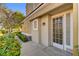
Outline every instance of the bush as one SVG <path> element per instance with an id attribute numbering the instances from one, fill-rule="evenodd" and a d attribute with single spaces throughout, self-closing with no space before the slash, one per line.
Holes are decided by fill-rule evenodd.
<path id="1" fill-rule="evenodd" d="M 0 30 L 2 34 L 5 34 L 7 32 L 4 30 Z"/>
<path id="2" fill-rule="evenodd" d="M 19 56 L 20 54 L 20 49 L 21 47 L 18 41 L 15 39 L 13 34 L 7 34 L 5 35 L 0 37 L 0 56 Z"/>
<path id="3" fill-rule="evenodd" d="M 22 34 L 20 33 L 22 32 L 17 32 L 16 35 L 24 42 L 28 41 L 26 40 L 26 36 Z"/>

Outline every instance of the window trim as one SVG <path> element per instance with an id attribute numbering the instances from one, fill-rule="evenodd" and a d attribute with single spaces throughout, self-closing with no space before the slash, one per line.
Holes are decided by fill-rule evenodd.
<path id="1" fill-rule="evenodd" d="M 35 19 L 33 22 L 33 30 L 38 30 L 38 19 Z M 36 21 L 36 26 L 35 24 Z M 35 27 L 36 27 L 36 28 L 35 29 Z"/>

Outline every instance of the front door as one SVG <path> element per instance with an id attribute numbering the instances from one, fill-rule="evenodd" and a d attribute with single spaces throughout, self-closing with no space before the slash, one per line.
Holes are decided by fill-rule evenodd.
<path id="1" fill-rule="evenodd" d="M 53 18 L 53 46 L 57 47 L 58 48 L 63 49 L 63 16 L 59 16 L 61 17 L 57 17 Z"/>

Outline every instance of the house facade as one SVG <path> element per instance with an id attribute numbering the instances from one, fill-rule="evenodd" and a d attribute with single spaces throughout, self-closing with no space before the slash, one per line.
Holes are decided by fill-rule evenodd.
<path id="1" fill-rule="evenodd" d="M 79 32 L 78 30 L 79 28 L 79 22 L 78 24 L 79 20 L 78 21 L 79 14 L 78 16 L 79 12 L 79 4 L 67 3 L 27 3 L 26 8 L 26 15 L 27 13 L 25 20 L 23 21 L 22 30 L 23 31 L 32 35 L 32 41 L 34 41 L 36 43 L 46 46 L 50 46 L 54 47 L 53 46 L 59 49 L 61 49 L 69 52 L 73 54 L 74 55 L 79 55 L 77 54 L 78 50 L 77 47 L 74 47 L 79 45 L 79 34 L 78 36 Z"/>

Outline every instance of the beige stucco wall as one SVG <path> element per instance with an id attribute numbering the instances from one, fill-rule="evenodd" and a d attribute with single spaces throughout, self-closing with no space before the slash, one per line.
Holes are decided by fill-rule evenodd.
<path id="1" fill-rule="evenodd" d="M 40 3 L 27 3 L 26 6 L 26 15 L 27 15 L 33 11 Z"/>
<path id="2" fill-rule="evenodd" d="M 47 13 L 60 6 L 64 4 L 65 3 L 46 3 L 44 4 L 40 7 L 34 12 L 30 15 L 27 17 L 26 18 L 27 21 L 28 19 L 31 20 L 37 17 L 39 17 Z M 52 7 L 52 8 L 51 9 L 51 7 Z"/>
<path id="3" fill-rule="evenodd" d="M 32 37 L 32 41 L 36 43 L 39 43 L 39 30 L 34 30 L 33 27 L 33 20 L 31 23 L 31 31 Z M 38 20 L 37 18 L 36 20 Z M 34 19 L 34 21 L 35 21 L 35 20 Z"/>
<path id="4" fill-rule="evenodd" d="M 73 55 L 78 55 L 78 50 L 76 46 L 78 46 L 78 5 L 79 4 L 75 3 L 73 5 Z"/>
<path id="5" fill-rule="evenodd" d="M 40 29 L 41 30 L 33 30 L 32 27 L 31 28 L 32 39 L 34 42 L 39 43 L 39 42 L 44 45 L 47 46 L 48 46 L 49 37 L 48 33 L 49 35 L 48 30 L 49 29 L 48 26 L 49 28 L 48 21 L 49 23 L 48 18 L 49 20 L 48 15 L 46 15 L 45 16 L 44 13 L 45 14 L 51 10 L 52 10 L 57 7 L 62 5 L 64 4 L 54 4 L 56 5 L 51 4 L 47 6 L 44 8 L 40 8 L 42 9 L 38 10 L 33 14 L 26 18 L 28 20 L 32 20 L 37 17 L 41 17 L 40 20 L 41 20 Z M 78 9 L 77 4 L 73 4 L 73 15 L 74 13 L 73 20 L 73 35 L 74 33 L 73 37 L 73 49 L 74 47 L 73 51 L 73 55 L 78 55 L 75 53 L 79 52 L 77 50 L 74 46 L 77 45 L 78 45 L 78 12 L 77 7 Z M 46 24 L 44 27 L 42 24 L 44 21 Z M 34 26 L 32 24 L 32 23 L 31 21 L 31 26 Z M 26 29 L 25 27 L 24 30 Z M 43 17 L 42 15 L 43 15 L 44 15 Z M 51 9 L 51 7 L 52 7 L 52 8 Z M 58 10 L 58 9 L 57 8 L 57 10 Z M 52 14 L 53 14 L 53 13 L 52 12 Z M 28 25 L 27 24 L 27 26 L 28 26 Z M 39 35 L 39 33 L 40 33 L 40 34 Z M 39 39 L 39 37 L 40 37 L 40 38 Z M 41 39 L 41 40 L 40 41 L 40 39 Z"/>
<path id="6" fill-rule="evenodd" d="M 45 46 L 46 46 L 50 45 L 48 43 L 49 38 L 48 40 L 49 36 L 48 38 L 49 34 L 48 36 L 48 23 L 49 19 L 48 15 L 45 15 L 43 16 L 38 19 L 33 20 L 31 23 L 32 28 L 31 26 L 31 28 L 32 40 L 33 41 L 37 43 L 39 43 Z M 37 20 L 38 20 L 38 30 L 34 30 L 33 28 L 33 21 L 34 21 Z M 42 24 L 45 23 L 45 25 Z"/>
<path id="7" fill-rule="evenodd" d="M 42 44 L 46 46 L 52 45 L 52 33 L 51 32 L 52 32 L 52 29 L 51 29 L 51 15 L 53 16 L 56 13 L 56 14 L 60 13 L 62 11 L 63 13 L 64 11 L 69 10 L 72 8 L 72 4 L 69 4 L 69 8 L 67 8 L 67 6 L 65 5 L 64 6 L 66 6 L 65 8 L 62 9 L 60 9 L 61 11 L 57 11 L 59 9 L 53 10 L 53 11 L 49 12 L 49 15 L 46 14 L 45 15 L 43 15 L 41 17 L 39 17 L 40 18 L 40 25 L 39 25 L 40 28 L 39 28 L 39 30 L 36 31 L 32 30 L 32 39 L 33 39 L 33 41 L 35 41 L 35 42 L 40 42 Z M 43 25 L 43 22 L 45 22 L 45 26 Z M 32 26 L 34 26 L 32 25 Z M 55 12 L 55 13 L 54 12 Z M 52 14 L 51 14 L 52 13 Z M 54 14 L 53 13 L 54 13 Z M 51 15 L 50 14 L 51 14 Z M 53 15 L 52 14 L 53 14 Z M 33 20 L 34 21 L 34 20 Z"/>
<path id="8" fill-rule="evenodd" d="M 32 13 L 33 7 L 33 3 L 27 3 L 26 6 L 26 15 L 28 15 L 31 11 Z"/>
<path id="9" fill-rule="evenodd" d="M 22 24 L 22 28 L 21 31 L 24 32 L 28 33 L 29 35 L 31 32 L 31 26 L 29 25 L 31 25 L 30 21 L 26 21 Z"/>
<path id="10" fill-rule="evenodd" d="M 48 46 L 48 22 L 49 18 L 48 20 L 48 15 L 45 15 L 41 17 L 41 44 L 45 45 L 43 46 Z M 45 23 L 45 25 L 42 24 Z"/>
<path id="11" fill-rule="evenodd" d="M 78 49 L 79 47 L 79 2 L 78 4 Z"/>

